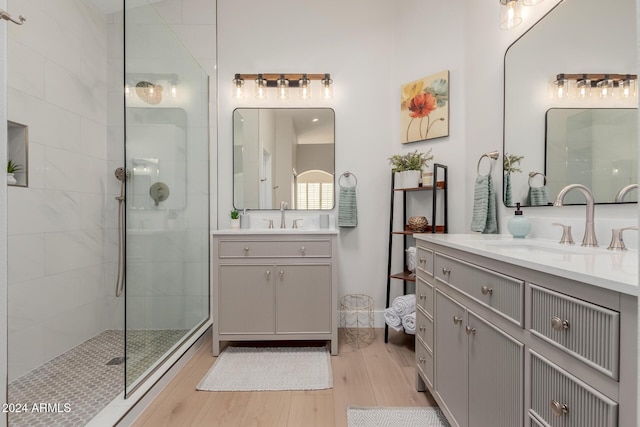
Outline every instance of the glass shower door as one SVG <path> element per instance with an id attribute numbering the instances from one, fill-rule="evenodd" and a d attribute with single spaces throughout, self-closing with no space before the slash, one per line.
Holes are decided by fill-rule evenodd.
<path id="1" fill-rule="evenodd" d="M 145 2 L 140 6 L 128 7 L 125 14 L 125 160 L 127 170 L 126 201 L 125 346 L 125 393 L 129 394 L 142 381 L 209 317 L 209 258 L 208 239 L 209 225 L 208 76 L 151 6 Z"/>

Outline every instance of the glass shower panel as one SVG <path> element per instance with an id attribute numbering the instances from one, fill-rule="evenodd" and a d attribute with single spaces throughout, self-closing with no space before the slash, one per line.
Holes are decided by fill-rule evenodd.
<path id="1" fill-rule="evenodd" d="M 182 341 L 209 318 L 209 270 L 208 235 L 209 227 L 208 76 L 152 7 L 144 1 L 135 6 L 127 6 L 125 17 L 125 161 L 128 175 L 126 189 L 126 269 L 125 292 L 125 393 L 128 394 L 180 345 Z"/>

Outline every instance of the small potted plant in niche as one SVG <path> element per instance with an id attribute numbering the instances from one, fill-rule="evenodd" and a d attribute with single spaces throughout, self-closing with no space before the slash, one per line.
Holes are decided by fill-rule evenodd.
<path id="1" fill-rule="evenodd" d="M 9 160 L 7 166 L 7 183 L 12 185 L 17 184 L 17 180 L 15 177 L 15 173 L 20 171 L 21 169 L 22 171 L 22 166 L 12 161 L 14 160 Z"/>
<path id="2" fill-rule="evenodd" d="M 395 188 L 414 188 L 419 186 L 423 168 L 429 165 L 429 162 L 434 158 L 430 149 L 425 153 L 421 153 L 416 150 L 403 155 L 394 155 L 388 159 L 393 167 L 392 171 L 396 174 L 394 178 Z"/>
<path id="3" fill-rule="evenodd" d="M 232 209 L 230 212 L 230 228 L 233 229 L 239 229 L 240 227 L 240 216 L 239 211 L 235 210 L 237 209 Z"/>

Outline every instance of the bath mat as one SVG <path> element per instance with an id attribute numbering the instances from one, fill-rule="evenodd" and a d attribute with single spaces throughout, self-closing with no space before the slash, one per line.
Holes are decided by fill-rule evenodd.
<path id="1" fill-rule="evenodd" d="M 376 408 L 378 407 L 365 407 L 351 406 L 347 408 L 347 415 L 348 427 L 451 427 L 440 409 L 436 407 Z"/>
<path id="2" fill-rule="evenodd" d="M 330 355 L 325 347 L 227 347 L 218 357 L 213 366 L 197 386 L 197 390 L 210 391 L 255 391 L 278 390 L 312 390 L 332 388 L 332 379 Z"/>

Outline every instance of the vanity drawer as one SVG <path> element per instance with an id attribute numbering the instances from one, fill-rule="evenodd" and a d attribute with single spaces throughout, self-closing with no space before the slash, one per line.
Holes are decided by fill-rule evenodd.
<path id="1" fill-rule="evenodd" d="M 331 244 L 330 240 L 284 240 L 280 241 L 276 240 L 221 240 L 219 242 L 219 258 L 249 258 L 308 257 L 331 257 Z"/>
<path id="2" fill-rule="evenodd" d="M 574 355 L 586 363 L 614 379 L 618 380 L 619 340 L 619 326 L 620 318 L 619 313 L 530 283 L 531 291 L 531 333 Z"/>
<path id="3" fill-rule="evenodd" d="M 416 356 L 416 361 L 417 367 L 421 375 L 429 387 L 433 388 L 434 369 L 433 360 L 433 355 L 427 348 L 424 344 L 419 337 L 416 340 L 415 350 Z"/>
<path id="4" fill-rule="evenodd" d="M 524 282 L 499 273 L 440 254 L 436 254 L 435 263 L 435 277 L 456 288 L 486 306 L 499 313 L 520 326 L 523 326 L 524 286 Z"/>
<path id="5" fill-rule="evenodd" d="M 419 336 L 426 345 L 428 349 L 433 350 L 433 320 L 419 308 L 416 311 L 416 335 Z"/>
<path id="6" fill-rule="evenodd" d="M 430 276 L 433 276 L 433 264 L 434 256 L 433 251 L 418 246 L 417 249 L 416 260 L 417 268 L 425 272 Z"/>
<path id="7" fill-rule="evenodd" d="M 544 421 L 544 425 L 568 427 L 612 427 L 617 426 L 617 418 L 618 406 L 615 402 L 532 351 L 531 352 L 531 400 L 530 415 Z"/>
<path id="8" fill-rule="evenodd" d="M 429 315 L 433 316 L 433 309 L 434 299 L 433 286 L 426 282 L 420 277 L 418 276 L 416 280 L 416 304 L 424 309 Z"/>

